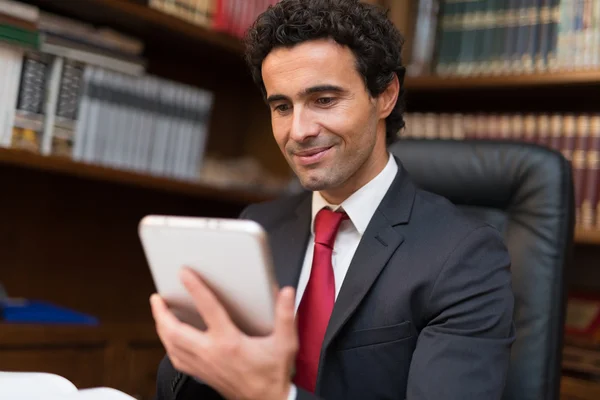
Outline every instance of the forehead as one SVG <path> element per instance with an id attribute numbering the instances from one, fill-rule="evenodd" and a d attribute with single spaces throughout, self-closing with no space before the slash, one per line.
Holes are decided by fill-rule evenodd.
<path id="1" fill-rule="evenodd" d="M 356 69 L 356 60 L 354 55 L 348 47 L 342 46 L 331 40 L 322 39 L 302 43 L 291 47 L 282 47 L 272 50 L 263 62 L 262 69 L 263 80 L 268 94 L 297 92 L 312 86 L 328 84 L 341 86 L 347 88 L 362 84 L 361 76 Z"/>

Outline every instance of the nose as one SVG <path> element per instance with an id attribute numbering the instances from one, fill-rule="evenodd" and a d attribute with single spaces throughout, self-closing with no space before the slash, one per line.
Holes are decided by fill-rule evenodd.
<path id="1" fill-rule="evenodd" d="M 313 115 L 308 108 L 301 106 L 295 106 L 293 110 L 292 123 L 290 137 L 293 141 L 302 142 L 310 138 L 317 136 L 319 132 L 319 126 Z"/>

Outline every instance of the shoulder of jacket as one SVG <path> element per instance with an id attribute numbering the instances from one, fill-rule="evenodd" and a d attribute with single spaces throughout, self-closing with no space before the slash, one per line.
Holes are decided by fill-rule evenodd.
<path id="1" fill-rule="evenodd" d="M 285 195 L 272 200 L 252 204 L 246 207 L 240 215 L 240 218 L 253 220 L 267 227 L 272 225 L 283 219 L 289 218 L 291 216 L 296 213 L 297 209 L 303 201 L 304 201 L 313 194 L 305 191 L 303 192 L 291 195 Z"/>

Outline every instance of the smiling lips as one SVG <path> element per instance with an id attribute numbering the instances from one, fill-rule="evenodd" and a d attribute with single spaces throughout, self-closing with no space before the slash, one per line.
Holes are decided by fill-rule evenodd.
<path id="1" fill-rule="evenodd" d="M 321 160 L 324 156 L 328 154 L 330 150 L 333 146 L 328 147 L 323 147 L 307 150 L 300 152 L 295 153 L 294 155 L 298 162 L 298 164 L 306 166 L 307 165 L 313 164 Z"/>

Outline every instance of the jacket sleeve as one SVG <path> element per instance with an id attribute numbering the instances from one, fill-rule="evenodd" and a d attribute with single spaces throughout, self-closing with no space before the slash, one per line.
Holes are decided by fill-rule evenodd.
<path id="1" fill-rule="evenodd" d="M 407 388 L 407 399 L 427 400 L 432 399 L 459 400 L 480 399 L 497 400 L 501 399 L 507 375 L 510 357 L 510 349 L 515 337 L 513 318 L 514 298 L 511 286 L 510 258 L 499 233 L 493 228 L 486 226 L 471 231 L 458 245 L 446 260 L 432 288 L 427 305 L 426 323 L 420 333 L 411 363 Z"/>
<path id="2" fill-rule="evenodd" d="M 182 377 L 173 367 L 167 355 L 165 355 L 161 361 L 158 367 L 156 383 L 156 392 L 154 400 L 169 400 L 173 399 L 179 384 Z"/>

